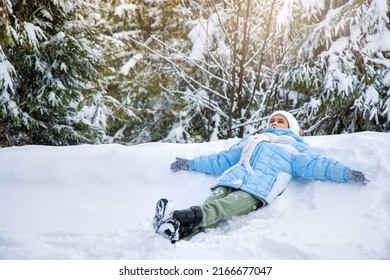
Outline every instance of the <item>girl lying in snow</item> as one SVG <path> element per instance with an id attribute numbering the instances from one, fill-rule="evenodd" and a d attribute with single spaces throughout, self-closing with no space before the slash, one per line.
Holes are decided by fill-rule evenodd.
<path id="1" fill-rule="evenodd" d="M 354 170 L 332 159 L 315 154 L 302 139 L 298 123 L 293 115 L 285 111 L 275 111 L 269 118 L 268 125 L 263 134 L 249 135 L 227 150 L 214 154 L 196 157 L 191 160 L 177 157 L 171 166 L 171 171 L 187 170 L 201 172 L 220 176 L 211 194 L 204 203 L 182 210 L 174 210 L 172 202 L 164 198 L 157 202 L 155 216 L 153 220 L 153 225 L 155 232 L 174 242 L 194 233 L 200 229 L 236 215 L 243 215 L 272 203 L 285 189 L 287 185 L 293 178 L 300 177 L 312 180 L 332 180 L 338 182 L 359 182 L 365 184 L 369 181 L 362 172 Z"/>

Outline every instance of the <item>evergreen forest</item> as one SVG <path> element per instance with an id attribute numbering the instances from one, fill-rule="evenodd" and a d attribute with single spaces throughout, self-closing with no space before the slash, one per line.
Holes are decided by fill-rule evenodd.
<path id="1" fill-rule="evenodd" d="M 286 110 L 296 116 L 306 135 L 324 135 L 367 131 L 390 132 L 390 13 L 389 0 L 126 0 L 0 0 L 0 147 L 24 145 L 63 145 L 116 143 L 133 144 L 158 141 L 180 143 L 192 143 L 239 137 L 260 131 L 265 127 L 268 116 L 275 110 Z"/>

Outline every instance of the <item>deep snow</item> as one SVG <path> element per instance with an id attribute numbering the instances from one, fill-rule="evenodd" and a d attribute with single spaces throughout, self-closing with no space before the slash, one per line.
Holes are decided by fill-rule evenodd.
<path id="1" fill-rule="evenodd" d="M 174 245 L 154 233 L 151 226 L 155 204 L 163 196 L 174 201 L 177 208 L 183 208 L 200 203 L 210 194 L 209 188 L 215 180 L 213 176 L 185 171 L 174 173 L 170 171 L 169 166 L 176 156 L 189 158 L 226 149 L 239 139 L 222 140 L 198 144 L 183 144 L 151 143 L 129 146 L 115 144 L 105 145 L 85 145 L 62 147 L 28 146 L 4 148 L 0 149 L 0 259 L 214 259 L 360 259 L 367 260 L 390 259 L 390 133 L 363 132 L 343 135 L 305 137 L 306 141 L 325 155 L 339 160 L 355 169 L 364 171 L 371 181 L 366 187 L 352 183 L 319 182 L 293 182 L 273 204 L 261 210 L 226 221 L 195 236 L 188 241 L 182 241 Z"/>

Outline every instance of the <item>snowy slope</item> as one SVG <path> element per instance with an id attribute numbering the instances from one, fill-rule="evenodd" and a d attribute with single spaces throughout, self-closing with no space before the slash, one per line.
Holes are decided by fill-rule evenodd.
<path id="1" fill-rule="evenodd" d="M 188 157 L 216 152 L 227 148 L 239 139 L 235 139 L 198 144 L 181 144 L 151 143 L 134 146 L 110 145 L 86 145 L 63 147 L 26 146 L 0 149 L 0 259 L 366 259 L 390 259 L 390 133 L 364 132 L 360 133 L 329 136 L 305 137 L 312 147 L 319 147 L 325 155 L 338 159 L 356 169 L 364 171 L 371 181 L 366 187 L 351 183 L 343 184 L 331 182 L 294 182 L 274 204 L 245 216 L 234 218 L 195 236 L 190 241 L 183 241 L 173 245 L 155 234 L 150 226 L 156 201 L 162 197 L 171 198 L 179 209 L 203 202 L 216 178 L 208 175 L 184 171 L 173 174 L 168 167 L 176 156 Z"/>

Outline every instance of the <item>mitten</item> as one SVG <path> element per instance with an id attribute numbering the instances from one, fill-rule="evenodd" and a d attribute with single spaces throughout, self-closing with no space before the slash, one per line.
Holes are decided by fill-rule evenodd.
<path id="1" fill-rule="evenodd" d="M 190 170 L 190 166 L 189 161 L 188 159 L 182 158 L 177 157 L 175 162 L 172 163 L 170 167 L 170 169 L 174 172 L 176 172 L 180 170 Z"/>
<path id="2" fill-rule="evenodd" d="M 364 183 L 362 184 L 366 185 L 369 181 L 361 171 L 354 170 L 350 170 L 349 173 L 349 180 L 351 181 Z"/>

